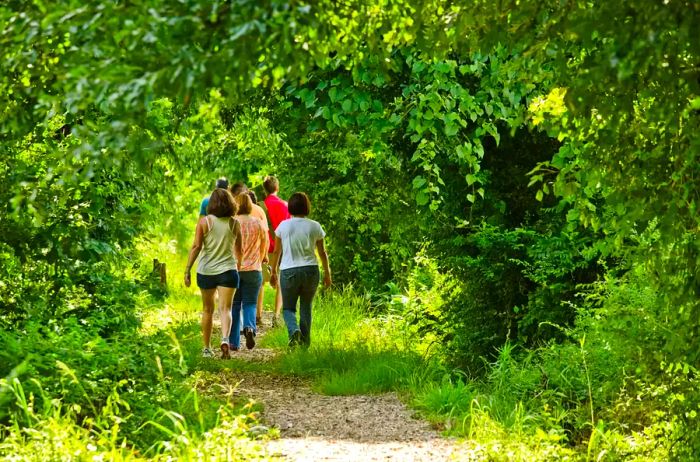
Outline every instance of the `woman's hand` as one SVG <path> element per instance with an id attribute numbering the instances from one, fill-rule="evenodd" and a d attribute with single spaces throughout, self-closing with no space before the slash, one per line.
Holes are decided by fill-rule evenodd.
<path id="1" fill-rule="evenodd" d="M 329 272 L 325 272 L 327 273 L 324 273 L 323 282 L 323 284 L 325 288 L 329 288 L 332 284 L 332 280 L 331 276 Z"/>
<path id="2" fill-rule="evenodd" d="M 184 281 L 185 287 L 189 288 L 191 284 L 191 276 L 189 272 L 185 272 L 184 279 Z"/>

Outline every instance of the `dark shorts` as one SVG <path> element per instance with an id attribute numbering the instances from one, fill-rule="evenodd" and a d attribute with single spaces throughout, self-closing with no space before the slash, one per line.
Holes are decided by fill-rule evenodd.
<path id="1" fill-rule="evenodd" d="M 230 270 L 216 275 L 204 275 L 197 273 L 197 284 L 200 289 L 214 289 L 217 287 L 239 288 L 239 275 L 237 270 Z"/>

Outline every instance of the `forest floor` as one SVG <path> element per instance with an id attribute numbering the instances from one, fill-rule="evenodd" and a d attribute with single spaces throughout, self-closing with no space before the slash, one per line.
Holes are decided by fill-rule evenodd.
<path id="1" fill-rule="evenodd" d="M 260 420 L 263 425 L 278 429 L 280 437 L 265 442 L 268 455 L 282 460 L 299 461 L 434 461 L 465 460 L 466 453 L 456 454 L 458 444 L 456 440 L 443 437 L 426 422 L 419 419 L 401 402 L 395 393 L 342 396 L 326 396 L 313 391 L 309 379 L 293 376 L 276 374 L 270 371 L 232 368 L 219 371 L 199 386 L 208 388 L 211 393 L 213 383 L 237 397 L 254 400 L 261 408 Z M 246 350 L 244 346 L 241 351 L 232 353 L 236 360 L 261 364 L 270 361 L 283 352 L 279 349 L 257 348 Z M 270 326 L 270 313 L 266 312 L 263 325 Z M 258 340 L 262 339 L 269 327 L 258 333 Z"/>

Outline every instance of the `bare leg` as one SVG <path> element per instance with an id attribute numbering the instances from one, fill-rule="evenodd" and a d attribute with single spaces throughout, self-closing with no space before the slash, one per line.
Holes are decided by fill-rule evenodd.
<path id="1" fill-rule="evenodd" d="M 215 302 L 215 297 L 216 289 L 200 289 L 203 303 L 203 307 L 201 323 L 202 337 L 203 337 L 204 347 L 210 349 L 211 347 L 212 321 Z"/>
<path id="2" fill-rule="evenodd" d="M 276 287 L 275 306 L 275 317 L 278 318 L 281 312 L 282 306 L 282 298 L 280 286 L 279 281 Z"/>
<path id="3" fill-rule="evenodd" d="M 263 283 L 260 288 L 258 296 L 256 311 L 256 323 L 260 328 L 262 321 L 263 308 L 264 288 L 265 284 Z"/>
<path id="4" fill-rule="evenodd" d="M 231 314 L 231 308 L 233 299 L 236 289 L 224 287 L 218 287 L 217 289 L 219 293 L 219 309 L 221 324 L 222 343 L 228 344 L 232 321 Z"/>

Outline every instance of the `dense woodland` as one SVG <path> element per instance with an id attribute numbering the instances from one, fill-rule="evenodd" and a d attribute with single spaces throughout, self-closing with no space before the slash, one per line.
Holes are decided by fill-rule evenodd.
<path id="1" fill-rule="evenodd" d="M 242 410 L 201 410 L 188 378 L 200 360 L 177 349 L 178 331 L 144 329 L 144 314 L 158 309 L 169 295 L 150 274 L 152 257 L 183 264 L 200 201 L 221 174 L 258 188 L 267 173 L 280 177 L 282 197 L 305 190 L 313 202 L 312 216 L 326 228 L 338 303 L 361 303 L 367 319 L 383 319 L 389 335 L 422 362 L 385 388 L 404 391 L 410 403 L 449 434 L 518 444 L 525 460 L 693 460 L 700 452 L 700 341 L 700 4 L 693 1 L 636 0 L 632 2 L 380 0 L 313 1 L 11 1 L 0 4 L 0 447 L 0 456 L 50 454 L 50 460 L 70 457 L 52 445 L 56 438 L 71 442 L 76 461 L 92 450 L 123 460 L 192 455 L 206 449 L 221 428 L 248 442 Z M 479 431 L 478 411 L 501 430 Z M 169 285 L 180 284 L 177 263 L 172 263 Z M 495 449 L 489 460 L 508 460 Z"/>

